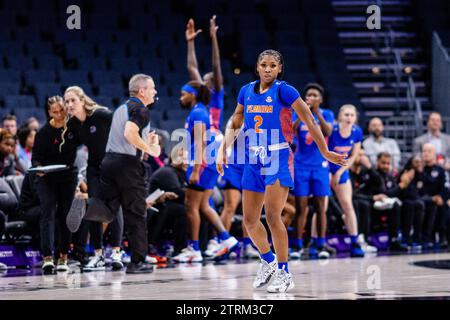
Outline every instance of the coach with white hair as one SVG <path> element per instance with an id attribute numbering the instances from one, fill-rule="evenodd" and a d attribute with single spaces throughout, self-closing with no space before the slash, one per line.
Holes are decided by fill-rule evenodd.
<path id="1" fill-rule="evenodd" d="M 161 151 L 157 134 L 149 130 L 149 107 L 154 101 L 156 93 L 155 84 L 150 75 L 138 74 L 132 77 L 129 83 L 129 100 L 118 108 L 114 113 L 106 149 L 106 154 L 101 165 L 101 174 L 100 178 L 102 198 L 102 204 L 91 202 L 85 217 L 88 220 L 96 220 L 93 216 L 98 215 L 106 205 L 110 213 L 118 212 L 119 206 L 122 206 L 126 231 L 131 252 L 131 262 L 127 269 L 127 273 L 147 273 L 153 271 L 153 267 L 145 262 L 148 250 L 147 241 L 146 212 L 147 208 L 145 182 L 146 170 L 142 161 L 144 153 L 154 156 L 159 156 Z M 106 221 L 110 220 L 100 216 L 97 220 Z"/>

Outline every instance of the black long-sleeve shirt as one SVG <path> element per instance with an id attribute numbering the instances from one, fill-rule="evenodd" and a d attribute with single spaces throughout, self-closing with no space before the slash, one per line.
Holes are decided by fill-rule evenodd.
<path id="1" fill-rule="evenodd" d="M 184 204 L 185 193 L 186 185 L 185 172 L 170 165 L 161 168 L 154 172 L 150 180 L 150 193 L 154 192 L 158 188 L 164 191 L 169 192 L 173 192 L 179 196 L 175 201 L 179 203 Z"/>
<path id="2" fill-rule="evenodd" d="M 35 141 L 32 152 L 32 167 L 62 164 L 72 167 L 76 156 L 76 152 L 79 142 L 76 134 L 69 126 L 65 134 L 65 142 L 62 146 L 60 152 L 60 145 L 62 141 L 62 134 L 65 128 L 55 128 L 48 123 L 47 123 L 36 133 Z"/>
<path id="3" fill-rule="evenodd" d="M 445 170 L 441 167 L 437 165 L 431 166 L 424 166 L 425 183 L 423 187 L 420 191 L 420 196 L 430 196 L 441 195 L 445 200 L 445 183 L 446 179 L 445 174 Z"/>
<path id="4" fill-rule="evenodd" d="M 361 199 L 368 200 L 372 201 L 374 195 L 378 194 L 380 189 L 383 183 L 382 179 L 379 175 L 376 170 L 367 168 L 363 166 L 359 172 L 359 173 L 352 170 L 349 170 L 355 199 Z"/>
<path id="5" fill-rule="evenodd" d="M 105 156 L 106 146 L 108 140 L 113 114 L 111 111 L 105 108 L 97 108 L 91 116 L 87 116 L 84 122 L 82 122 L 74 116 L 69 120 L 68 125 L 78 136 L 79 142 L 88 148 L 88 166 L 100 167 L 101 162 Z"/>

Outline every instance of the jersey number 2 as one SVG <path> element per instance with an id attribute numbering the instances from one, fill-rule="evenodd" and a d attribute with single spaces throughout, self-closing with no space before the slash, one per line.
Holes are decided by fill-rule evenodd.
<path id="1" fill-rule="evenodd" d="M 254 117 L 254 121 L 256 122 L 255 125 L 255 133 L 262 133 L 262 130 L 258 128 L 262 125 L 263 121 L 263 117 L 258 115 Z"/>

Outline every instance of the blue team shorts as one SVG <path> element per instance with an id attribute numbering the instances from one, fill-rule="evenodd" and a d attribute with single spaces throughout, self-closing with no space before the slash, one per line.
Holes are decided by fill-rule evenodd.
<path id="1" fill-rule="evenodd" d="M 265 163 L 258 160 L 256 164 L 245 163 L 242 181 L 242 189 L 245 190 L 262 193 L 265 192 L 266 186 L 275 184 L 278 179 L 281 186 L 287 187 L 292 190 L 294 186 L 293 175 L 294 175 L 293 164 L 293 154 L 290 148 L 285 149 L 272 152 L 268 151 L 268 156 L 273 157 L 272 161 L 276 160 L 277 166 L 271 166 L 271 163 Z M 263 174 L 264 171 L 268 174 Z"/>
<path id="2" fill-rule="evenodd" d="M 215 166 L 209 166 L 201 167 L 200 172 L 200 178 L 198 183 L 196 184 L 189 184 L 189 178 L 193 170 L 193 166 L 189 166 L 186 173 L 186 180 L 188 184 L 187 188 L 199 191 L 212 190 L 216 184 L 219 176 L 218 172 L 216 171 Z"/>
<path id="3" fill-rule="evenodd" d="M 343 174 L 342 173 L 341 177 L 339 181 L 339 184 L 344 184 L 350 179 L 350 175 L 348 170 L 345 170 Z M 331 172 L 333 176 L 338 171 L 340 167 L 336 168 L 338 169 L 331 168 Z"/>
<path id="4" fill-rule="evenodd" d="M 331 196 L 330 179 L 330 172 L 328 167 L 303 167 L 300 165 L 295 164 L 294 185 L 293 195 L 299 197 L 317 196 L 318 197 Z"/>
<path id="5" fill-rule="evenodd" d="M 224 166 L 224 176 L 220 177 L 219 182 L 219 186 L 222 190 L 235 189 L 241 191 L 242 189 L 242 180 L 244 168 L 244 164 L 230 164 L 229 163 L 228 168 Z"/>

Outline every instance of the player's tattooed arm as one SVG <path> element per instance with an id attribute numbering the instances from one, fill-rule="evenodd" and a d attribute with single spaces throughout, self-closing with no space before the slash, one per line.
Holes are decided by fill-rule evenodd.
<path id="1" fill-rule="evenodd" d="M 336 164 L 341 165 L 345 165 L 345 159 L 344 155 L 338 154 L 329 150 L 325 140 L 325 138 L 315 121 L 309 106 L 305 103 L 300 96 L 292 105 L 292 107 L 297 114 L 300 120 L 306 124 L 311 135 L 313 139 L 317 145 L 322 155 L 329 161 Z"/>
<path id="2" fill-rule="evenodd" d="M 187 67 L 190 79 L 198 81 L 202 81 L 202 79 L 198 67 L 195 48 L 195 39 L 198 34 L 202 32 L 201 28 L 200 30 L 195 30 L 195 24 L 193 19 L 190 19 L 186 27 L 186 32 L 185 32 L 187 44 Z"/>
<path id="3" fill-rule="evenodd" d="M 219 27 L 216 24 L 216 14 L 210 20 L 210 35 L 212 43 L 212 65 L 214 85 L 216 92 L 218 92 L 222 89 L 223 85 L 223 79 L 220 61 L 220 51 L 218 43 L 217 35 L 217 31 Z"/>

